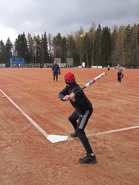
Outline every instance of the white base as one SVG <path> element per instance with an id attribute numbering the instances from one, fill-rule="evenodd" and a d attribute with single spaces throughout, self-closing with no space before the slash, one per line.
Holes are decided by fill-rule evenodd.
<path id="1" fill-rule="evenodd" d="M 47 139 L 52 143 L 54 143 L 67 140 L 68 138 L 68 136 L 67 136 L 53 135 L 51 134 L 47 136 Z"/>

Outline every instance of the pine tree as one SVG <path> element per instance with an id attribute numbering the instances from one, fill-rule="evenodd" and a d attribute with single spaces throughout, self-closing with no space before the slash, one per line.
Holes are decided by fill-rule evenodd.
<path id="1" fill-rule="evenodd" d="M 0 44 L 0 64 L 6 64 L 6 49 L 3 41 L 1 39 Z"/>
<path id="2" fill-rule="evenodd" d="M 49 61 L 48 45 L 47 36 L 45 31 L 44 35 L 42 35 L 41 46 L 41 66 L 39 67 L 43 67 L 44 65 L 44 63 L 48 63 Z"/>
<path id="3" fill-rule="evenodd" d="M 102 30 L 100 25 L 99 25 L 96 31 L 94 45 L 94 65 L 96 65 L 97 66 L 102 64 L 101 53 L 101 44 Z"/>
<path id="4" fill-rule="evenodd" d="M 23 34 L 19 34 L 18 37 L 15 42 L 15 47 L 16 57 L 20 58 L 24 58 L 26 64 L 29 64 L 30 62 L 29 51 L 28 47 L 27 40 L 24 33 Z"/>
<path id="5" fill-rule="evenodd" d="M 6 55 L 6 67 L 10 67 L 10 58 L 12 58 L 12 50 L 13 46 L 9 38 L 8 38 L 5 45 Z"/>
<path id="6" fill-rule="evenodd" d="M 111 52 L 111 36 L 110 29 L 108 27 L 104 27 L 106 28 L 103 28 L 102 32 L 101 41 L 101 60 L 102 58 L 101 64 L 102 66 L 106 66 L 110 64 Z"/>

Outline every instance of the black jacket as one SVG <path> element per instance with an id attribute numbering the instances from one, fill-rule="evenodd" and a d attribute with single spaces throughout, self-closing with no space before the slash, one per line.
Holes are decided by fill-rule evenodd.
<path id="1" fill-rule="evenodd" d="M 68 85 L 60 92 L 58 96 L 59 96 L 59 97 L 63 102 L 63 99 L 65 95 L 70 95 L 72 92 L 77 94 L 75 94 L 75 101 L 74 103 L 71 99 L 70 101 L 71 105 L 80 113 L 83 114 L 87 111 L 85 110 L 91 110 L 92 108 L 92 104 L 86 96 L 83 91 L 83 90 L 80 91 L 76 93 L 76 90 L 77 92 L 80 88 L 81 89 L 79 85 L 75 82 L 73 83 L 74 84 Z"/>
<path id="2" fill-rule="evenodd" d="M 54 64 L 52 67 L 52 69 L 53 73 L 57 73 L 60 72 L 60 68 L 58 64 Z"/>

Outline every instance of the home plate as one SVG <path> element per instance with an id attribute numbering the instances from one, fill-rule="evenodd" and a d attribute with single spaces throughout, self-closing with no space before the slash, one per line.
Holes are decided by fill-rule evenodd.
<path id="1" fill-rule="evenodd" d="M 47 139 L 52 143 L 54 143 L 67 140 L 68 138 L 68 136 L 54 135 L 51 134 L 47 136 Z"/>

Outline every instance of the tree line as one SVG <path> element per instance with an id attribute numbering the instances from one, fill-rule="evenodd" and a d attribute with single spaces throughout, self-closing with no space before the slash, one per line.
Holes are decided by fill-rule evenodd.
<path id="1" fill-rule="evenodd" d="M 26 65 L 39 63 L 43 67 L 45 63 L 53 63 L 54 58 L 61 58 L 61 63 L 66 63 L 66 58 L 73 58 L 73 65 L 76 66 L 82 65 L 82 62 L 85 62 L 86 67 L 97 66 L 102 66 L 104 67 L 108 65 L 112 67 L 117 65 L 119 62 L 122 66 L 132 68 L 139 68 L 139 24 L 134 24 L 134 26 L 129 25 L 125 26 L 121 25 L 119 27 L 115 25 L 112 30 L 106 26 L 102 28 L 99 24 L 97 28 L 94 22 L 86 33 L 82 27 L 78 30 L 66 36 L 61 36 L 60 32 L 56 36 L 52 36 L 49 32 L 48 36 L 45 31 L 43 34 L 35 36 L 31 36 L 31 34 L 25 35 L 25 33 L 19 34 L 14 43 L 11 42 L 9 38 L 7 40 L 5 44 L 1 39 L 0 42 L 0 64 L 5 64 L 8 68 L 10 65 L 10 58 L 24 58 Z"/>

